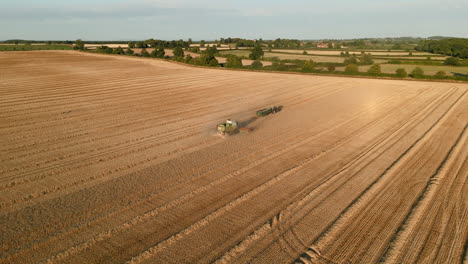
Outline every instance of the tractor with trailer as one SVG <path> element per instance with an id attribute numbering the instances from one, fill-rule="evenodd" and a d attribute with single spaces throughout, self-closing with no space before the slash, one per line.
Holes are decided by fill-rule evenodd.
<path id="1" fill-rule="evenodd" d="M 234 121 L 236 120 L 227 119 L 226 122 L 217 125 L 217 133 L 220 135 L 232 135 L 236 134 L 240 132 L 249 132 L 253 131 L 253 129 L 245 127 L 241 127 L 239 123 L 240 122 Z M 256 111 L 256 117 L 262 117 L 267 116 L 267 115 L 276 113 L 282 110 L 283 106 L 273 106 L 266 108 Z"/>
<path id="2" fill-rule="evenodd" d="M 261 117 L 267 116 L 267 115 L 276 113 L 281 111 L 283 107 L 284 106 L 272 106 L 267 108 L 266 108 L 256 111 L 256 116 Z"/>

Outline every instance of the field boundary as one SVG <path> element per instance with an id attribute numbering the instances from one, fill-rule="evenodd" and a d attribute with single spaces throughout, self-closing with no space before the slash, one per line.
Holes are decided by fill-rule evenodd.
<path id="1" fill-rule="evenodd" d="M 465 81 L 455 80 L 431 79 L 423 79 L 401 78 L 375 76 L 354 75 L 334 74 L 309 73 L 299 72 L 294 72 L 267 70 L 240 69 L 236 68 L 213 67 L 198 65 L 188 64 L 186 63 L 169 60 L 158 58 L 146 57 L 124 56 L 117 54 L 93 53 L 91 54 L 98 55 L 111 56 L 132 58 L 163 61 L 167 62 L 186 66 L 191 67 L 207 69 L 220 70 L 238 71 L 249 72 L 270 73 L 289 74 L 307 76 L 321 76 L 342 78 L 344 77 L 348 78 L 367 79 L 393 80 L 400 81 L 430 82 L 455 83 L 468 83 Z M 92 52 L 84 52 L 89 54 Z"/>

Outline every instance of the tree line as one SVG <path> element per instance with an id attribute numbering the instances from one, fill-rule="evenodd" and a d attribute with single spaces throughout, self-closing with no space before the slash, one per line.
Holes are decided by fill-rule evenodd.
<path id="1" fill-rule="evenodd" d="M 450 38 L 452 39 L 430 40 L 425 40 L 419 43 L 415 49 L 421 51 L 452 56 L 464 59 L 468 58 L 468 39 L 460 38 Z"/>

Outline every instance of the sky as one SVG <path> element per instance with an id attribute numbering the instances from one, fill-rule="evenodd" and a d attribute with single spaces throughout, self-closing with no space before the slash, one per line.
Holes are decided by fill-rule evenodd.
<path id="1" fill-rule="evenodd" d="M 0 0 L 0 40 L 13 39 L 49 40 L 142 40 L 151 38 L 168 40 L 177 39 L 210 40 L 231 37 L 274 39 L 279 38 L 310 39 L 344 39 L 374 37 L 402 37 L 407 36 L 418 37 L 441 36 L 468 37 L 468 0 L 319 0 L 196 0 L 61 0 Z"/>

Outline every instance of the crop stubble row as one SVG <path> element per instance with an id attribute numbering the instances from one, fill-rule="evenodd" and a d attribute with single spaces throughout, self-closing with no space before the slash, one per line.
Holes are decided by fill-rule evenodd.
<path id="1" fill-rule="evenodd" d="M 75 52 L 40 51 L 27 53 L 13 52 L 0 54 L 1 93 L 0 134 L 7 144 L 2 144 L 1 209 L 2 252 L 0 262 L 148 262 L 304 262 L 316 261 L 337 262 L 424 260 L 440 261 L 461 259 L 467 230 L 459 225 L 465 221 L 467 208 L 462 189 L 466 189 L 466 132 L 467 112 L 466 85 L 319 77 L 200 69 L 154 60 L 86 54 Z M 228 116 L 248 123 L 255 128 L 253 133 L 222 139 L 213 135 L 214 125 Z M 250 118 L 256 109 L 273 104 L 285 105 L 282 113 L 257 120 Z M 439 246 L 436 254 L 423 249 L 450 236 L 449 245 Z M 456 199 L 449 199 L 453 190 L 459 190 Z"/>

